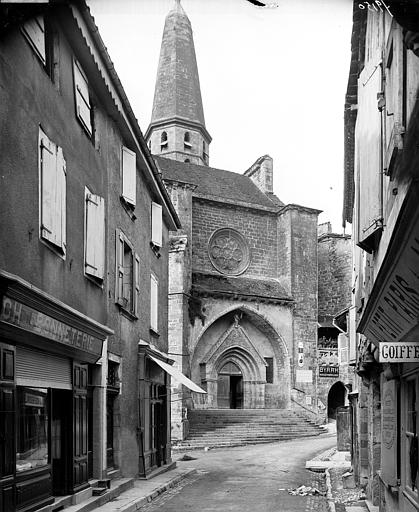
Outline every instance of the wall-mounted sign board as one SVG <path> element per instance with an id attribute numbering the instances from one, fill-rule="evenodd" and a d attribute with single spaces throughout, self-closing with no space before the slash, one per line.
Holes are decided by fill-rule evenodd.
<path id="1" fill-rule="evenodd" d="M 379 363 L 394 363 L 415 362 L 419 362 L 419 341 L 415 341 L 411 342 L 379 342 Z"/>

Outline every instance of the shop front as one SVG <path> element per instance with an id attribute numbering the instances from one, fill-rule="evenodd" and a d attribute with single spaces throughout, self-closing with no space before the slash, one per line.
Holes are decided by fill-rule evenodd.
<path id="1" fill-rule="evenodd" d="M 419 452 L 418 445 L 419 423 L 419 207 L 419 186 L 412 185 L 399 215 L 388 250 L 374 284 L 373 290 L 358 328 L 372 344 L 374 357 L 381 370 L 380 394 L 381 406 L 381 505 L 380 510 L 411 512 L 419 510 L 419 478 L 418 472 Z"/>
<path id="2" fill-rule="evenodd" d="M 102 363 L 107 337 L 113 332 L 13 275 L 0 272 L 0 411 L 0 512 L 35 510 L 54 501 L 54 496 L 70 495 L 89 487 L 89 479 L 94 476 L 101 478 L 106 465 L 103 435 L 100 424 L 105 416 L 102 386 L 107 365 Z M 97 432 L 98 438 L 94 440 L 88 431 Z"/>

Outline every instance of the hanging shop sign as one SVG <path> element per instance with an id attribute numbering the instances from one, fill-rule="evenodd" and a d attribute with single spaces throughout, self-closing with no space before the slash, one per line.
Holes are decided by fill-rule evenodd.
<path id="1" fill-rule="evenodd" d="M 417 325 L 419 312 L 419 281 L 418 277 L 419 259 L 419 219 L 407 239 L 399 244 L 395 241 L 391 244 L 395 249 L 388 254 L 374 286 L 378 293 L 372 294 L 367 303 L 367 307 L 357 331 L 364 333 L 366 337 L 377 345 L 380 341 L 387 340 L 396 342 L 400 340 L 413 328 Z M 417 203 L 413 206 L 417 209 Z"/>
<path id="2" fill-rule="evenodd" d="M 102 340 L 101 340 L 62 322 L 15 300 L 8 297 L 3 297 L 2 306 L 0 313 L 0 321 L 16 326 L 59 343 L 100 356 L 102 351 Z"/>
<path id="3" fill-rule="evenodd" d="M 383 342 L 379 343 L 379 363 L 398 363 L 415 362 L 419 362 L 419 341 L 414 341 L 412 342 Z"/>
<path id="4" fill-rule="evenodd" d="M 324 377 L 334 377 L 339 376 L 339 366 L 338 349 L 318 349 L 318 360 L 319 376 Z"/>

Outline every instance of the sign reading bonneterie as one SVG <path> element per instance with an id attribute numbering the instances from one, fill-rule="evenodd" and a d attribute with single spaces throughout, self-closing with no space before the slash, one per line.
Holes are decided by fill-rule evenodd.
<path id="1" fill-rule="evenodd" d="M 0 314 L 0 321 L 13 325 L 71 347 L 101 356 L 102 346 L 102 340 L 77 329 L 15 300 L 8 297 L 3 297 L 2 306 Z"/>
<path id="2" fill-rule="evenodd" d="M 396 363 L 415 362 L 419 362 L 419 342 L 414 341 L 412 342 L 383 342 L 379 343 L 379 363 Z"/>

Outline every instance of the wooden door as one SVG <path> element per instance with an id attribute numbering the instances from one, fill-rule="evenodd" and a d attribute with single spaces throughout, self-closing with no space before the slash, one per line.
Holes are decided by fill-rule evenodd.
<path id="1" fill-rule="evenodd" d="M 223 374 L 219 374 L 217 384 L 217 404 L 218 408 L 230 408 L 230 376 Z"/>
<path id="2" fill-rule="evenodd" d="M 16 507 L 15 500 L 14 481 L 16 466 L 15 412 L 16 404 L 15 367 L 15 347 L 3 344 L 0 344 L 0 450 L 0 512 L 14 512 Z"/>
<path id="3" fill-rule="evenodd" d="M 88 366 L 74 362 L 73 365 L 73 491 L 76 492 L 88 486 L 88 391 Z"/>
<path id="4" fill-rule="evenodd" d="M 243 381 L 242 376 L 233 375 L 235 376 L 230 376 L 230 408 L 234 409 L 238 409 L 242 408 L 243 398 Z"/>

